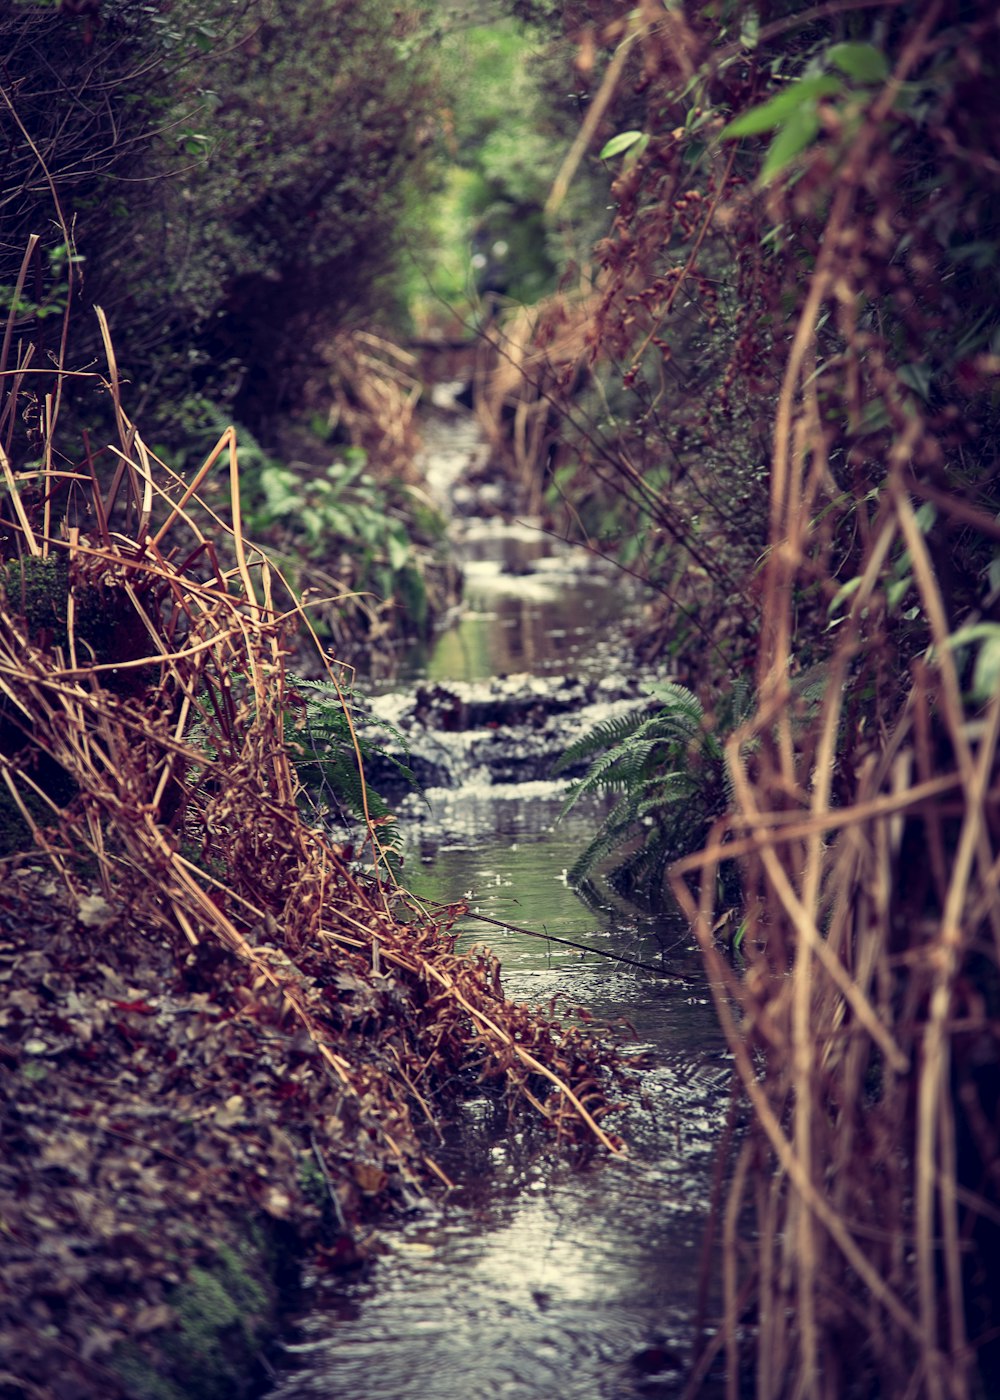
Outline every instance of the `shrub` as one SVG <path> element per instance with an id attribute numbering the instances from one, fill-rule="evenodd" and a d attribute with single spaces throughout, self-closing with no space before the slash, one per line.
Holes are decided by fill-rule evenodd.
<path id="1" fill-rule="evenodd" d="M 430 90 L 418 49 L 408 40 L 414 17 L 367 0 L 296 0 L 280 6 L 272 0 L 157 0 L 141 7 L 107 0 L 87 28 L 61 8 L 36 2 L 15 6 L 0 16 L 0 48 L 5 54 L 0 129 L 7 150 L 4 251 L 0 255 L 0 288 L 13 289 L 28 236 L 44 229 L 20 303 L 20 328 L 56 359 L 65 353 L 59 316 L 71 295 L 104 308 L 115 331 L 122 374 L 133 382 L 132 397 L 157 439 L 171 440 L 170 402 L 203 391 L 253 428 L 296 401 L 307 375 L 322 358 L 323 341 L 352 317 L 392 309 L 399 278 L 399 229 L 421 186 Z M 74 320 L 67 353 L 78 364 L 96 353 L 91 317 Z M 37 382 L 39 405 L 48 385 Z"/>
<path id="2" fill-rule="evenodd" d="M 563 752 L 555 767 L 558 773 L 588 760 L 589 765 L 584 776 L 572 784 L 563 809 L 563 816 L 586 794 L 618 794 L 615 804 L 569 873 L 570 883 L 581 884 L 603 862 L 613 859 L 609 880 L 621 893 L 654 908 L 664 897 L 667 866 L 673 861 L 701 847 L 714 819 L 726 809 L 729 794 L 723 745 L 724 734 L 744 718 L 750 703 L 749 689 L 741 683 L 729 694 L 718 732 L 713 731 L 700 701 L 687 687 L 671 682 L 648 687 L 650 696 L 660 707 L 651 712 L 648 703 L 622 716 L 601 721 Z"/>

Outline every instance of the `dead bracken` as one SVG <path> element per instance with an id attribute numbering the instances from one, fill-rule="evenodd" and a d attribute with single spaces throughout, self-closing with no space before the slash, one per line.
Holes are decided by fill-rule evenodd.
<path id="1" fill-rule="evenodd" d="M 432 1155 L 439 1116 L 450 1095 L 485 1081 L 546 1122 L 559 1145 L 623 1150 L 604 1126 L 614 1054 L 586 1032 L 505 1001 L 491 955 L 456 953 L 452 909 L 423 909 L 394 883 L 375 821 L 367 823 L 368 863 L 363 866 L 301 811 L 294 759 L 296 708 L 286 664 L 292 632 L 310 627 L 266 557 L 242 538 L 236 434 L 228 430 L 187 484 L 152 455 L 123 410 L 113 354 L 105 326 L 118 443 L 57 471 L 50 442 L 43 470 L 19 471 L 0 450 L 5 487 L 0 572 L 0 759 L 4 859 L 0 914 L 0 1127 L 5 1145 L 0 1170 L 0 1394 L 140 1394 L 150 1369 L 194 1395 L 191 1367 L 205 1373 L 220 1345 L 217 1333 L 197 1342 L 192 1320 L 212 1295 L 227 1342 L 216 1357 L 235 1395 L 247 1377 L 233 1356 L 254 1353 L 276 1314 L 275 1271 L 258 1263 L 277 1242 L 295 1258 L 307 1247 L 330 1268 L 350 1266 L 364 1256 L 364 1221 L 449 1182 Z M 205 481 L 228 469 L 231 519 L 222 521 L 198 496 Z"/>

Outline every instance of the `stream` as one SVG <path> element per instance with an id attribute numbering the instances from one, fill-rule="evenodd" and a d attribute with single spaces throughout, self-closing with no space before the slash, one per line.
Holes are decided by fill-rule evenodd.
<path id="1" fill-rule="evenodd" d="M 690 1364 L 703 1226 L 731 1067 L 692 937 L 679 917 L 646 918 L 612 899 L 586 904 L 567 883 L 566 874 L 600 815 L 583 804 L 559 821 L 566 781 L 550 777 L 551 762 L 577 732 L 637 698 L 637 683 L 620 675 L 614 641 L 634 600 L 614 573 L 518 520 L 494 514 L 490 491 L 465 484 L 486 449 L 471 418 L 442 415 L 429 420 L 425 439 L 430 489 L 453 505 L 455 548 L 466 578 L 463 607 L 427 654 L 413 658 L 372 707 L 405 734 L 425 794 L 398 794 L 398 811 L 408 839 L 404 878 L 417 896 L 442 903 L 467 901 L 471 915 L 458 926 L 469 943 L 488 943 L 500 957 L 506 995 L 547 1008 L 553 999 L 611 1026 L 635 1064 L 639 1087 L 615 1126 L 628 1141 L 628 1157 L 575 1169 L 541 1157 L 539 1133 L 500 1120 L 488 1098 L 470 1100 L 435 1154 L 457 1189 L 378 1229 L 373 1264 L 354 1277 L 314 1281 L 308 1312 L 285 1349 L 271 1400 L 417 1400 L 610 1400 L 678 1394 Z M 591 954 L 520 930 L 554 934 L 597 951 Z"/>

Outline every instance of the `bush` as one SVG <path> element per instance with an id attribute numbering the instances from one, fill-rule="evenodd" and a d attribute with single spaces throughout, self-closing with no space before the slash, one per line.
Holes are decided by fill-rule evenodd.
<path id="1" fill-rule="evenodd" d="M 276 3 L 272 0 L 174 0 L 138 7 L 110 0 L 85 23 L 42 3 L 21 5 L 0 17 L 0 49 L 6 54 L 0 126 L 8 155 L 4 251 L 0 257 L 0 288 L 13 289 L 27 238 L 44 228 L 21 298 L 20 327 L 57 359 L 62 354 L 60 317 L 72 290 L 106 309 L 133 401 L 159 439 L 170 440 L 170 402 L 201 390 L 255 428 L 297 400 L 307 373 L 320 360 L 324 339 L 350 318 L 391 309 L 399 278 L 398 243 L 401 220 L 421 189 L 426 114 L 431 90 L 410 35 L 414 17 L 367 0 Z M 95 353 L 92 316 L 74 320 L 69 356 L 80 363 Z"/>

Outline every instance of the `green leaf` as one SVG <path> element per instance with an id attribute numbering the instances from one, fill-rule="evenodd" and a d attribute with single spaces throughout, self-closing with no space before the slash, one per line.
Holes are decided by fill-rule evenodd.
<path id="1" fill-rule="evenodd" d="M 411 550 L 410 542 L 405 531 L 400 525 L 389 531 L 387 539 L 389 562 L 393 572 L 399 572 L 409 561 Z"/>
<path id="2" fill-rule="evenodd" d="M 299 508 L 302 503 L 302 497 L 296 492 L 297 478 L 285 468 L 277 466 L 267 466 L 259 474 L 259 485 L 264 494 L 268 511 L 276 514 Z"/>
<path id="3" fill-rule="evenodd" d="M 731 121 L 720 134 L 723 140 L 758 134 L 784 126 L 792 115 L 802 108 L 803 104 L 813 103 L 821 97 L 834 95 L 843 91 L 843 85 L 840 80 L 830 75 L 799 80 L 762 105 L 752 109 Z"/>
<path id="4" fill-rule="evenodd" d="M 832 614 L 838 610 L 841 605 L 857 591 L 862 582 L 861 576 L 855 576 L 842 585 L 828 606 L 828 615 Z"/>
<path id="5" fill-rule="evenodd" d="M 872 44 L 859 42 L 844 42 L 835 45 L 828 49 L 826 55 L 827 62 L 838 68 L 850 78 L 860 83 L 871 84 L 884 82 L 889 75 L 889 65 L 884 53 Z"/>
<path id="6" fill-rule="evenodd" d="M 921 396 L 926 402 L 929 398 L 933 376 L 930 366 L 925 363 L 913 363 L 901 367 L 897 372 L 897 376 L 903 383 Z"/>
<path id="7" fill-rule="evenodd" d="M 972 694 L 975 699 L 986 701 L 1000 693 L 1000 627 L 997 627 L 993 635 L 985 640 L 980 648 L 975 666 L 972 684 Z"/>
<path id="8" fill-rule="evenodd" d="M 623 153 L 632 147 L 643 137 L 644 133 L 639 130 L 631 130 L 620 133 L 609 140 L 599 153 L 601 159 L 607 159 Z"/>
<path id="9" fill-rule="evenodd" d="M 318 542 L 322 537 L 324 533 L 325 520 L 323 515 L 313 507 L 305 505 L 300 512 L 300 519 L 312 544 Z"/>
<path id="10" fill-rule="evenodd" d="M 327 477 L 340 495 L 356 483 L 364 471 L 366 464 L 366 456 L 363 452 L 359 455 L 349 448 L 344 454 L 345 461 L 335 460 L 327 469 Z"/>
<path id="11" fill-rule="evenodd" d="M 863 407 L 856 434 L 861 437 L 878 432 L 888 426 L 891 421 L 884 399 L 880 397 L 868 401 Z"/>
<path id="12" fill-rule="evenodd" d="M 957 649 L 977 641 L 989 641 L 995 638 L 1000 638 L 1000 624 L 989 622 L 981 622 L 962 627 L 947 639 L 947 646 L 952 649 Z"/>
<path id="13" fill-rule="evenodd" d="M 766 184 L 785 169 L 815 138 L 820 129 L 820 121 L 814 105 L 801 107 L 792 114 L 776 135 L 770 145 L 758 178 L 759 185 Z"/>
<path id="14" fill-rule="evenodd" d="M 961 628 L 948 639 L 948 646 L 954 650 L 976 642 L 980 643 L 971 684 L 971 693 L 974 700 L 987 701 L 1000 691 L 1000 623 L 984 622 Z"/>
<path id="15" fill-rule="evenodd" d="M 759 40 L 760 21 L 757 11 L 751 7 L 746 12 L 741 23 L 740 41 L 741 47 L 747 50 L 752 50 L 757 47 Z"/>
<path id="16" fill-rule="evenodd" d="M 910 588 L 913 579 L 908 575 L 897 580 L 890 582 L 887 588 L 887 600 L 889 612 L 894 612 Z"/>
<path id="17" fill-rule="evenodd" d="M 323 517 L 328 531 L 343 540 L 351 540 L 355 534 L 354 523 L 349 513 L 337 507 L 324 505 L 323 512 Z"/>

